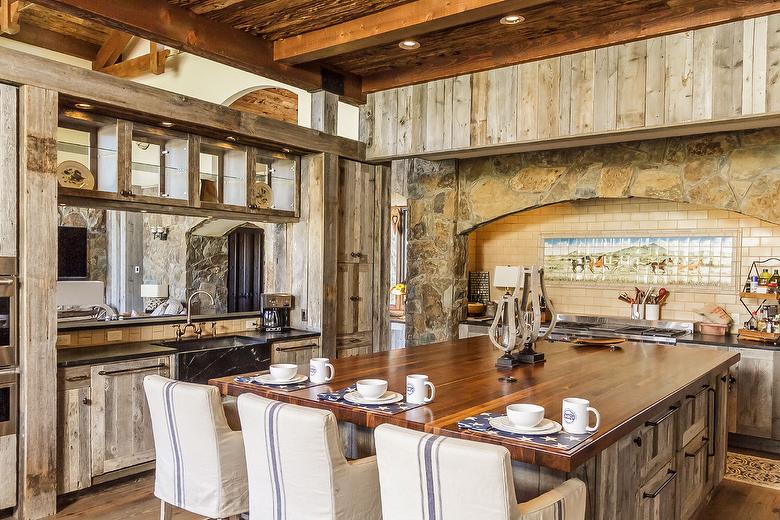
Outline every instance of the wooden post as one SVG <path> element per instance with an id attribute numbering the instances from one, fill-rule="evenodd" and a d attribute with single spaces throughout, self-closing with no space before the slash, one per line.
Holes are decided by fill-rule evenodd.
<path id="1" fill-rule="evenodd" d="M 323 200 L 321 221 L 322 231 L 321 253 L 322 259 L 322 301 L 321 350 L 324 357 L 336 358 L 336 339 L 337 319 L 336 315 L 337 295 L 338 228 L 339 200 L 338 196 L 339 186 L 339 157 L 332 154 L 324 154 L 324 161 L 322 185 Z"/>
<path id="2" fill-rule="evenodd" d="M 24 85 L 19 89 L 19 272 L 20 276 L 19 313 L 20 418 L 19 501 L 18 516 L 22 519 L 38 519 L 56 513 L 56 335 L 57 224 L 56 137 L 58 114 L 58 94 L 54 91 Z"/>
<path id="3" fill-rule="evenodd" d="M 337 135 L 338 113 L 338 96 L 328 91 L 320 91 L 312 93 L 311 110 L 311 128 L 332 135 Z"/>
<path id="4" fill-rule="evenodd" d="M 374 262 L 373 283 L 374 300 L 373 311 L 373 348 L 374 352 L 389 350 L 389 317 L 388 302 L 390 286 L 390 235 L 391 231 L 390 218 L 390 200 L 391 168 L 387 166 L 375 166 L 375 212 L 374 250 L 372 256 Z"/>

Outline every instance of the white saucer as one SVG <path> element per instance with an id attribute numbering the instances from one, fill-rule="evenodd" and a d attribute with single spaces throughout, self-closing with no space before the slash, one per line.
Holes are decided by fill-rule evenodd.
<path id="1" fill-rule="evenodd" d="M 283 385 L 300 383 L 308 380 L 307 376 L 299 374 L 290 379 L 286 380 L 281 380 L 273 379 L 270 374 L 260 374 L 252 378 L 256 381 L 262 384 L 269 385 Z"/>
<path id="2" fill-rule="evenodd" d="M 370 399 L 362 397 L 357 391 L 352 391 L 344 395 L 344 400 L 353 404 L 370 405 L 392 404 L 403 400 L 404 396 L 400 393 L 389 391 L 385 393 L 382 397 L 375 399 Z"/>
<path id="3" fill-rule="evenodd" d="M 498 417 L 491 418 L 489 422 L 492 427 L 498 430 L 510 433 L 529 435 L 547 435 L 559 432 L 562 428 L 561 424 L 555 421 L 548 419 L 543 419 L 539 425 L 529 428 L 518 427 L 512 424 L 506 416 L 500 416 Z"/>

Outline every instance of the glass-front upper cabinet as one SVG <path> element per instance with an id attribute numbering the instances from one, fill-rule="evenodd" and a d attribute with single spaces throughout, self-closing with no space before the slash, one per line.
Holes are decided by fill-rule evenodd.
<path id="1" fill-rule="evenodd" d="M 90 116 L 76 111 L 70 111 L 61 115 L 57 131 L 57 177 L 59 186 L 66 189 L 114 193 L 118 192 L 118 158 L 117 154 L 120 130 L 116 119 Z"/>
<path id="2" fill-rule="evenodd" d="M 257 149 L 252 149 L 250 163 L 253 170 L 253 178 L 249 185 L 250 209 L 270 209 L 298 214 L 299 210 L 300 188 L 300 156 Z"/>
<path id="3" fill-rule="evenodd" d="M 245 210 L 247 206 L 247 152 L 245 147 L 225 142 L 201 138 L 199 157 L 199 199 L 202 205 L 207 206 L 212 203 L 233 206 L 238 206 Z"/>
<path id="4" fill-rule="evenodd" d="M 177 201 L 185 201 L 189 200 L 190 138 L 188 134 L 133 123 L 130 157 L 129 174 L 125 178 L 126 185 L 120 194 L 138 198 L 161 198 Z"/>

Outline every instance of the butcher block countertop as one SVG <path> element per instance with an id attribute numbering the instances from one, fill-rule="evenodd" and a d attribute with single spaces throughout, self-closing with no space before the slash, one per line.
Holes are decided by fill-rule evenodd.
<path id="1" fill-rule="evenodd" d="M 270 390 L 256 385 L 236 383 L 233 377 L 212 380 L 224 394 L 236 396 L 248 392 L 285 402 L 331 410 L 339 420 L 370 428 L 389 423 L 442 435 L 499 444 L 508 448 L 514 460 L 567 472 L 571 471 L 644 423 L 699 386 L 712 374 L 723 372 L 739 360 L 739 354 L 721 351 L 626 342 L 616 351 L 605 347 L 576 346 L 568 343 L 541 343 L 536 349 L 545 354 L 546 362 L 535 365 L 522 365 L 511 370 L 501 371 L 493 366 L 500 352 L 494 348 L 487 337 L 476 337 L 367 355 L 333 360 L 336 378 L 330 383 L 288 393 Z M 601 427 L 592 437 L 568 451 L 532 444 L 493 435 L 460 430 L 456 424 L 459 420 L 485 412 L 503 413 L 508 404 L 525 402 L 543 405 L 546 410 L 546 417 L 561 422 L 562 398 L 579 397 L 588 399 L 601 415 Z M 389 415 L 318 400 L 317 393 L 343 389 L 359 379 L 380 378 L 389 381 L 389 389 L 405 394 L 405 377 L 409 374 L 426 374 L 436 386 L 436 399 L 430 404 L 394 415 Z M 510 374 L 518 381 L 513 383 L 499 381 L 499 377 Z"/>

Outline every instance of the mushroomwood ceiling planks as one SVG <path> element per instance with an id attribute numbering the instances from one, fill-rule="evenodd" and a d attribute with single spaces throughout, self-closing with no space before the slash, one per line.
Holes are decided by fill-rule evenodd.
<path id="1" fill-rule="evenodd" d="M 269 39 L 280 39 L 339 23 L 383 10 L 387 8 L 408 3 L 412 0 L 222 0 L 168 0 L 172 4 L 187 8 L 195 13 Z"/>

